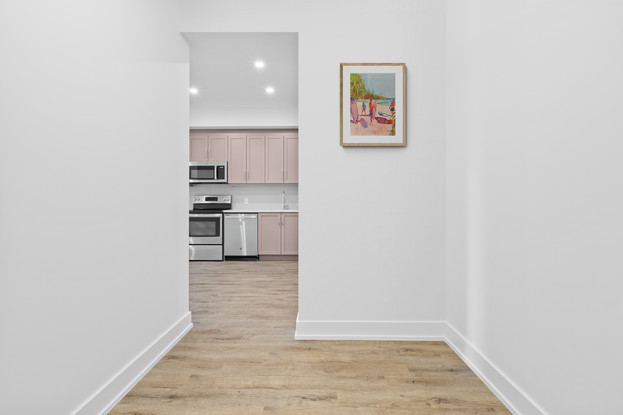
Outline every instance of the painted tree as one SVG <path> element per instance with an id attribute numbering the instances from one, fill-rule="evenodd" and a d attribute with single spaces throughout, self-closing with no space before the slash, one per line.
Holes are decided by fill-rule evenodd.
<path id="1" fill-rule="evenodd" d="M 363 79 L 361 75 L 356 73 L 350 73 L 350 96 L 356 100 L 367 99 L 371 98 L 377 100 L 381 100 L 386 98 L 384 97 L 368 90 Z"/>

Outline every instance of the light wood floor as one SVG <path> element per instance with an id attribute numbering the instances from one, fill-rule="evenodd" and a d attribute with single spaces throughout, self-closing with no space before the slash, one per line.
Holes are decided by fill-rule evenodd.
<path id="1" fill-rule="evenodd" d="M 230 414 L 326 414 L 332 415 L 371 414 L 395 415 L 418 414 L 510 414 L 506 409 L 444 342 L 297 341 L 293 340 L 297 307 L 297 262 L 193 262 L 190 266 L 190 306 L 195 326 L 113 410 L 110 414 L 161 415 Z"/>

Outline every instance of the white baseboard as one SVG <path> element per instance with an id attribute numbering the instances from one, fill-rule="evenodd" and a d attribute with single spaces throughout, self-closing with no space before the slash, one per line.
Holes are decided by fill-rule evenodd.
<path id="1" fill-rule="evenodd" d="M 445 322 L 441 321 L 302 321 L 297 317 L 295 339 L 300 340 L 382 340 L 423 341 L 444 340 L 445 328 Z"/>
<path id="2" fill-rule="evenodd" d="M 191 313 L 188 312 L 167 330 L 101 388 L 96 392 L 72 414 L 75 415 L 90 415 L 97 414 L 104 415 L 111 411 L 118 402 L 138 383 L 179 340 L 192 328 Z"/>
<path id="3" fill-rule="evenodd" d="M 446 322 L 447 330 L 445 340 L 448 345 L 501 401 L 514 415 L 547 415 L 547 413 L 541 408 L 522 390 L 513 382 L 496 366 L 488 359 L 459 332 L 450 324 Z"/>

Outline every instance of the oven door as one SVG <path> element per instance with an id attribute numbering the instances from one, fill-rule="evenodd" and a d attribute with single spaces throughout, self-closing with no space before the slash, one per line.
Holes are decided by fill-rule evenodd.
<path id="1" fill-rule="evenodd" d="M 223 217 L 222 213 L 203 213 L 199 214 L 189 214 L 189 243 L 192 244 L 217 245 L 222 245 L 223 239 Z"/>

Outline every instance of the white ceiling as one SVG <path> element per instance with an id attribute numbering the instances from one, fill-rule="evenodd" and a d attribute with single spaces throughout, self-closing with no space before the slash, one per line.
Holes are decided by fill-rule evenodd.
<path id="1" fill-rule="evenodd" d="M 258 114 L 265 114 L 267 110 L 296 112 L 298 105 L 298 33 L 201 33 L 183 33 L 190 46 L 190 86 L 198 89 L 200 93 L 191 96 L 190 104 L 191 120 L 210 119 L 209 123 L 218 125 L 218 113 L 227 118 L 227 113 L 251 114 L 256 108 Z M 258 60 L 265 61 L 265 67 L 259 71 L 253 64 Z M 276 90 L 271 96 L 265 92 L 267 86 L 271 86 Z"/>

